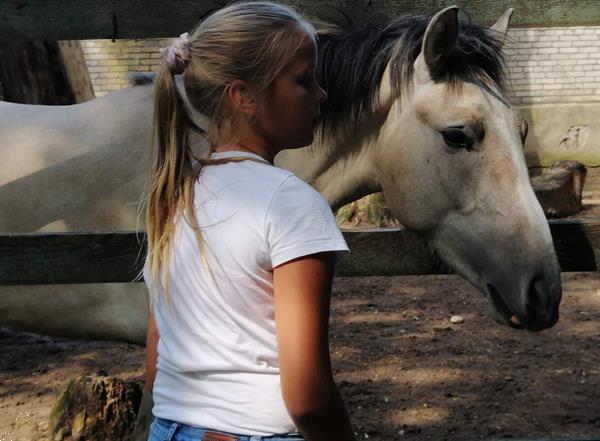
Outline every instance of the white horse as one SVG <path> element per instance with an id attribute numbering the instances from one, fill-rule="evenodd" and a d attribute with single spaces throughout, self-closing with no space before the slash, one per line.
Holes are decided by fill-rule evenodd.
<path id="1" fill-rule="evenodd" d="M 366 194 L 383 191 L 390 208 L 403 225 L 423 235 L 446 262 L 489 298 L 493 317 L 500 323 L 537 332 L 556 323 L 561 295 L 560 272 L 546 219 L 530 186 L 522 149 L 527 130 L 525 121 L 504 97 L 501 47 L 512 11 L 507 11 L 491 29 L 457 19 L 458 9 L 450 6 L 430 19 L 422 17 L 402 17 L 381 25 L 364 25 L 321 34 L 318 77 L 329 94 L 316 142 L 307 148 L 280 152 L 275 164 L 290 169 L 321 192 L 335 209 Z M 0 102 L 0 232 L 129 230 L 144 227 L 137 223 L 137 206 L 149 168 L 148 148 L 152 94 L 152 85 L 138 85 L 83 104 L 61 107 L 28 106 Z M 3 287 L 0 293 L 0 315 L 2 324 L 41 333 L 77 337 L 144 342 L 147 313 L 146 293 L 142 284 Z"/>

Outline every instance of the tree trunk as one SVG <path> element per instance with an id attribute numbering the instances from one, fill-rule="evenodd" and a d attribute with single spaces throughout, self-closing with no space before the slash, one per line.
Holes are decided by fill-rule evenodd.
<path id="1" fill-rule="evenodd" d="M 40 41 L 8 42 L 0 42 L 0 96 L 2 100 L 18 103 L 53 105 L 64 105 L 80 103 L 94 98 L 93 89 L 85 61 L 84 55 L 79 41 Z"/>

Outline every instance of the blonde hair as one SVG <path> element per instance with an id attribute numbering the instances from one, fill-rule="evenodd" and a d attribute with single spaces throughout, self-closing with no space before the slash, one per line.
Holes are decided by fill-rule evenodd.
<path id="1" fill-rule="evenodd" d="M 257 94 L 255 98 L 259 99 L 267 93 L 269 87 L 291 60 L 306 35 L 315 37 L 315 28 L 290 7 L 268 2 L 235 2 L 213 13 L 199 23 L 189 38 L 190 59 L 183 77 L 186 97 L 193 108 L 208 118 L 210 122 L 204 135 L 212 149 L 219 140 L 227 139 L 227 145 L 233 145 L 238 141 L 232 131 L 234 117 L 226 103 L 229 85 L 235 80 L 245 80 Z M 156 79 L 154 95 L 153 138 L 154 149 L 150 183 L 146 198 L 146 222 L 148 246 L 148 264 L 153 286 L 160 280 L 169 301 L 169 247 L 174 234 L 177 218 L 185 212 L 188 224 L 193 228 L 205 266 L 207 266 L 205 247 L 202 239 L 194 205 L 194 184 L 203 166 L 247 159 L 242 157 L 215 160 L 194 157 L 189 141 L 191 123 L 182 98 L 176 90 L 174 76 L 164 62 Z"/>

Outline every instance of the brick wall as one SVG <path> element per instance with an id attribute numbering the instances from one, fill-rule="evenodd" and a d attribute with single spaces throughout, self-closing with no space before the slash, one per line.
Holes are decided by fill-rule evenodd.
<path id="1" fill-rule="evenodd" d="M 152 70 L 157 66 L 160 55 L 159 48 L 166 46 L 170 39 L 144 39 L 136 40 L 127 39 L 123 40 L 116 40 L 113 44 L 112 40 L 83 40 L 82 45 L 85 55 L 90 75 L 97 98 L 111 91 L 119 89 L 128 85 L 127 72 L 147 72 Z"/>
<path id="2" fill-rule="evenodd" d="M 600 27 L 560 27 L 558 28 L 543 28 L 513 29 L 509 31 L 506 57 L 512 101 L 516 104 L 579 102 L 600 102 Z"/>
<path id="3" fill-rule="evenodd" d="M 560 27 L 556 28 L 533 28 L 513 29 L 509 31 L 506 53 L 510 93 L 513 103 L 519 105 L 540 103 L 573 102 L 600 102 L 600 27 Z M 82 43 L 96 95 L 100 96 L 127 85 L 127 72 L 146 72 L 155 68 L 159 59 L 159 48 L 168 44 L 169 39 L 148 39 L 144 40 L 118 40 L 114 43 L 109 40 L 87 40 Z"/>

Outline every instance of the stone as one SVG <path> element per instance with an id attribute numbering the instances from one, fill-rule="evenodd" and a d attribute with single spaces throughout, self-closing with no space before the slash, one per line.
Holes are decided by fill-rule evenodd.
<path id="1" fill-rule="evenodd" d="M 450 322 L 454 324 L 459 324 L 464 322 L 464 320 L 462 316 L 458 315 L 452 315 L 450 319 Z"/>
<path id="2" fill-rule="evenodd" d="M 126 382 L 117 378 L 105 376 L 90 375 L 76 378 L 71 380 L 53 407 L 50 417 L 50 429 L 54 440 L 73 441 L 84 440 L 88 441 L 113 440 L 128 440 L 132 438 L 138 410 L 142 396 L 142 382 Z"/>
<path id="3" fill-rule="evenodd" d="M 567 160 L 558 162 L 548 169 L 534 171 L 534 175 L 530 178 L 531 184 L 536 196 L 542 207 L 547 218 L 558 218 L 572 215 L 582 211 L 582 194 L 585 178 L 587 171 L 584 165 L 576 161 Z"/>

